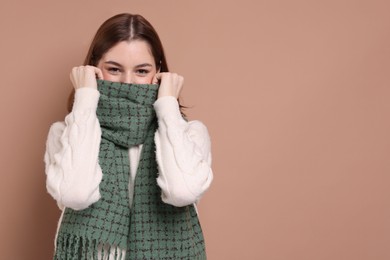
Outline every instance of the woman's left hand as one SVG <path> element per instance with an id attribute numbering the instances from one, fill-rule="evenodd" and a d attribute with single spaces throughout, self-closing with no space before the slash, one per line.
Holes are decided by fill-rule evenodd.
<path id="1" fill-rule="evenodd" d="M 158 98 L 165 96 L 172 96 L 176 98 L 176 100 L 179 96 L 183 86 L 184 81 L 183 77 L 175 73 L 165 72 L 161 73 L 157 73 L 154 77 L 152 83 L 154 84 L 158 84 L 159 79 L 161 81 L 158 93 Z"/>

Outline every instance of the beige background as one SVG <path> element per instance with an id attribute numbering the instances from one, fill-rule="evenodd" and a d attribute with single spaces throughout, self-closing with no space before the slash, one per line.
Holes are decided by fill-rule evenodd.
<path id="1" fill-rule="evenodd" d="M 164 43 L 171 69 L 185 76 L 184 103 L 192 108 L 187 111 L 191 119 L 199 119 L 206 123 L 212 136 L 215 182 L 200 204 L 200 216 L 205 235 L 209 259 L 324 260 L 390 260 L 390 162 L 390 101 L 390 1 L 339 1 L 291 1 L 287 0 L 273 1 L 246 0 L 236 1 L 153 1 L 149 0 L 129 1 L 37 1 L 2 1 L 0 5 L 1 92 L 0 96 L 1 130 L 0 259 L 50 259 L 57 220 L 60 212 L 46 191 L 43 158 L 46 137 L 50 124 L 64 118 L 66 99 L 71 87 L 68 75 L 71 67 L 82 63 L 87 48 L 98 26 L 108 17 L 121 12 L 141 13 L 154 24 Z"/>

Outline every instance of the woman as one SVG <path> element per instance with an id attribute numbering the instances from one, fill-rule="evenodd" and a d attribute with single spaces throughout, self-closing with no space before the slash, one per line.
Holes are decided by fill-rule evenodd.
<path id="1" fill-rule="evenodd" d="M 94 37 L 83 66 L 73 68 L 70 76 L 74 89 L 69 101 L 69 113 L 63 122 L 56 122 L 51 126 L 48 137 L 45 158 L 48 191 L 63 211 L 56 236 L 55 259 L 206 259 L 203 235 L 198 219 L 195 204 L 209 187 L 213 177 L 211 166 L 210 139 L 206 127 L 199 121 L 184 120 L 178 100 L 183 84 L 183 77 L 169 72 L 161 42 L 152 25 L 140 15 L 118 14 L 103 23 Z"/>

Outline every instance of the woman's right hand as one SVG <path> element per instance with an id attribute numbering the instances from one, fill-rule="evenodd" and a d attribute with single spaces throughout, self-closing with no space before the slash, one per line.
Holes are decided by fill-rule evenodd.
<path id="1" fill-rule="evenodd" d="M 74 67 L 71 72 L 70 75 L 70 79 L 73 85 L 75 90 L 79 89 L 80 88 L 87 87 L 97 89 L 97 83 L 96 78 L 101 79 L 103 79 L 103 75 L 101 70 L 99 68 L 92 66 L 88 65 L 86 66 L 82 66 Z"/>

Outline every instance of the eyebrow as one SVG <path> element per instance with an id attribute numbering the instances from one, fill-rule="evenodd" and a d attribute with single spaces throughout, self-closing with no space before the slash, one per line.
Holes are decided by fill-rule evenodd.
<path id="1" fill-rule="evenodd" d="M 135 68 L 148 67 L 152 67 L 152 64 L 148 63 L 141 63 L 143 64 L 139 64 L 135 66 Z M 107 64 L 111 64 L 119 67 L 123 67 L 122 65 L 114 61 L 107 61 L 103 63 Z"/>
<path id="2" fill-rule="evenodd" d="M 144 64 L 140 64 L 135 66 L 136 68 L 147 67 L 152 67 L 152 64 L 146 63 L 142 63 Z"/>
<path id="3" fill-rule="evenodd" d="M 124 67 L 122 65 L 114 61 L 107 61 L 103 63 L 108 64 L 114 65 L 120 67 Z"/>

